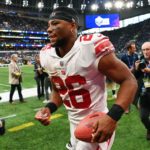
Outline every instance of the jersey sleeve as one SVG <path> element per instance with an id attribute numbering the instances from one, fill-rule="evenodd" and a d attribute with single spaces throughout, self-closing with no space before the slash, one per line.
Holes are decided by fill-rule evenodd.
<path id="1" fill-rule="evenodd" d="M 40 58 L 41 66 L 45 68 L 46 68 L 47 64 L 47 57 L 50 50 L 51 46 L 52 45 L 48 44 L 46 46 L 41 49 L 40 54 Z"/>
<path id="2" fill-rule="evenodd" d="M 81 37 L 82 42 L 85 44 L 89 45 L 93 45 L 92 47 L 94 48 L 92 49 L 94 54 L 97 58 L 102 57 L 105 55 L 106 55 L 114 51 L 115 49 L 113 45 L 110 41 L 108 37 L 103 35 L 104 34 L 92 34 L 88 35 L 85 35 Z"/>
<path id="3" fill-rule="evenodd" d="M 101 34 L 97 35 L 94 36 L 97 36 L 93 42 L 94 46 L 94 52 L 97 58 L 98 57 L 103 57 L 103 56 L 108 54 L 114 51 L 115 49 L 113 45 L 110 41 L 109 38 Z"/>

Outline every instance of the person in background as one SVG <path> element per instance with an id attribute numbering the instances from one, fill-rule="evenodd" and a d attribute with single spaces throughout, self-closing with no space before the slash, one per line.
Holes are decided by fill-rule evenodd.
<path id="1" fill-rule="evenodd" d="M 5 120 L 4 119 L 0 119 L 0 135 L 4 135 L 5 133 L 5 129 L 6 131 L 5 126 Z"/>
<path id="2" fill-rule="evenodd" d="M 136 92 L 137 87 L 137 83 L 134 77 L 125 64 L 120 61 L 115 55 L 114 51 L 115 51 L 114 47 L 110 41 L 109 38 L 101 34 L 82 35 L 78 37 L 77 30 L 79 26 L 79 19 L 77 13 L 74 9 L 66 7 L 58 7 L 51 13 L 50 18 L 48 22 L 48 35 L 50 39 L 50 44 L 46 45 L 40 52 L 40 57 L 41 63 L 44 68 L 49 71 L 51 78 L 52 85 L 51 100 L 45 107 L 36 113 L 35 118 L 40 121 L 44 125 L 48 125 L 50 121 L 51 114 L 53 113 L 63 104 L 68 112 L 68 116 L 70 124 L 70 131 L 71 135 L 70 142 L 71 142 L 69 150 L 110 150 L 114 140 L 115 132 L 114 132 L 117 126 L 117 123 L 120 119 L 124 112 L 132 101 Z M 95 112 L 105 112 L 106 114 L 93 125 L 92 139 L 91 143 L 84 142 L 76 139 L 74 132 L 79 122 L 89 114 L 90 114 Z M 107 96 L 106 92 L 105 83 L 106 76 L 120 85 L 115 102 L 109 111 L 107 105 Z"/>
<path id="3" fill-rule="evenodd" d="M 108 89 L 110 89 L 112 94 L 112 98 L 114 98 L 114 100 L 117 96 L 117 87 L 115 86 L 117 86 L 115 82 L 107 78 L 107 81 L 106 79 Z"/>
<path id="4" fill-rule="evenodd" d="M 128 42 L 125 47 L 126 47 L 127 51 L 121 58 L 121 59 L 128 67 L 132 73 L 134 73 L 135 65 L 135 63 L 138 59 L 139 61 L 138 54 L 136 52 L 136 46 L 135 41 L 132 40 Z M 129 107 L 125 112 L 127 115 L 130 111 L 130 105 Z M 134 102 L 136 98 L 137 99 L 136 97 L 134 100 Z"/>
<path id="5" fill-rule="evenodd" d="M 44 83 L 45 95 L 45 101 L 44 99 L 43 103 L 48 103 L 50 99 L 50 95 L 49 90 L 51 91 L 52 90 L 50 78 L 46 70 L 44 68 L 43 73 L 44 71 L 44 77 L 45 75 L 44 79 Z"/>
<path id="6" fill-rule="evenodd" d="M 34 72 L 35 72 L 34 78 L 36 82 L 37 86 L 37 95 L 38 99 L 39 99 L 44 96 L 44 76 L 45 78 L 43 71 L 43 67 L 42 69 L 39 57 L 39 54 L 38 54 L 36 55 L 35 56 Z"/>
<path id="7" fill-rule="evenodd" d="M 21 84 L 22 80 L 22 75 L 21 70 L 18 64 L 17 63 L 18 59 L 18 55 L 16 54 L 12 54 L 11 57 L 11 61 L 9 65 L 9 83 L 11 86 L 9 98 L 9 102 L 12 103 L 13 103 L 13 96 L 16 88 L 17 88 L 19 96 L 19 98 L 20 102 L 24 102 L 23 96 L 22 93 L 22 88 Z"/>
<path id="8" fill-rule="evenodd" d="M 149 140 L 150 140 L 150 42 L 144 42 L 141 48 L 142 50 L 142 51 L 144 58 L 143 58 L 140 60 L 136 62 L 136 72 L 134 72 L 143 79 L 143 83 L 144 83 L 141 91 L 140 96 L 139 108 L 141 120 L 145 127 L 147 131 L 146 135 L 146 139 Z"/>

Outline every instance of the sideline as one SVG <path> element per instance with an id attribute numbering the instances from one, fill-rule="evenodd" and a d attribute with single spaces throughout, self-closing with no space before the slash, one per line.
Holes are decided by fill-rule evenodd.
<path id="1" fill-rule="evenodd" d="M 1 119 L 5 119 L 12 118 L 18 116 L 15 114 L 10 115 L 5 117 L 0 118 Z"/>
<path id="2" fill-rule="evenodd" d="M 29 88 L 27 89 L 23 89 L 22 92 L 23 98 L 25 98 L 32 97 L 37 95 L 37 88 Z M 2 98 L 0 102 L 1 103 L 10 101 L 9 100 L 9 92 L 2 92 L 4 93 L 0 93 L 0 95 Z M 13 99 L 14 101 L 19 99 L 18 92 L 16 89 L 15 92 L 13 96 Z"/>
<path id="3" fill-rule="evenodd" d="M 2 84 L 0 83 L 1 86 L 5 86 L 10 87 L 10 85 L 6 84 Z"/>

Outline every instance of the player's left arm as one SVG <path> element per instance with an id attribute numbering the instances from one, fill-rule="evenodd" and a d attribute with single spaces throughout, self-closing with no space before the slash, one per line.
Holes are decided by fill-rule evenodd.
<path id="1" fill-rule="evenodd" d="M 128 108 L 129 104 L 133 101 L 137 88 L 137 82 L 134 76 L 133 75 L 124 63 L 123 63 L 116 57 L 114 53 L 110 53 L 102 58 L 99 62 L 98 67 L 99 71 L 101 72 L 108 77 L 120 85 L 120 86 L 115 104 L 120 105 L 125 111 Z"/>
<path id="2" fill-rule="evenodd" d="M 117 122 L 121 117 L 124 112 L 128 107 L 131 102 L 133 101 L 137 88 L 137 84 L 136 80 L 130 71 L 125 64 L 120 61 L 115 55 L 113 52 L 104 56 L 99 60 L 98 67 L 99 71 L 120 85 L 120 86 L 115 103 L 107 114 L 94 125 L 93 132 L 93 137 L 92 141 L 95 142 L 100 141 L 102 142 L 108 140 L 111 136 L 116 127 L 117 123 Z"/>

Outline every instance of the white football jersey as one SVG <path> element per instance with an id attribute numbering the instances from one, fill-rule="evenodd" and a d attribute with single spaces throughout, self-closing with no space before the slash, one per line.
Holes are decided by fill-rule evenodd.
<path id="1" fill-rule="evenodd" d="M 51 77 L 52 82 L 54 83 L 62 99 L 65 106 L 68 111 L 69 120 L 73 123 L 77 123 L 87 115 L 94 112 L 99 111 L 107 112 L 107 105 L 106 101 L 107 97 L 105 93 L 105 77 L 98 69 L 98 63 L 103 56 L 108 54 L 114 51 L 114 47 L 107 37 L 101 34 L 93 34 L 87 35 L 79 36 L 71 50 L 63 57 L 59 57 L 56 53 L 55 48 L 51 47 L 50 44 L 43 48 L 40 52 L 40 58 L 42 66 L 46 69 Z"/>

